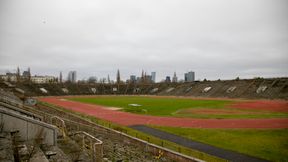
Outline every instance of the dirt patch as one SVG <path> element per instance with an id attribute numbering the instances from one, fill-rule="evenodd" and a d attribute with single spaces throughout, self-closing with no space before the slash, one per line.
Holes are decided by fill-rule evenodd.
<path id="1" fill-rule="evenodd" d="M 103 107 L 103 108 L 111 110 L 116 110 L 114 111 L 120 110 L 123 108 L 113 107 Z"/>
<path id="2" fill-rule="evenodd" d="M 126 126 L 133 125 L 149 125 L 147 124 L 162 126 L 182 127 L 199 128 L 269 128 L 267 129 L 276 128 L 288 128 L 288 118 L 280 118 L 258 119 L 199 119 L 187 118 L 165 117 L 161 117 L 144 115 L 134 114 L 106 109 L 102 106 L 87 104 L 82 103 L 73 101 L 63 101 L 56 97 L 55 98 L 51 97 L 45 98 L 39 98 L 39 100 L 53 104 L 71 110 L 89 115 L 115 123 Z"/>

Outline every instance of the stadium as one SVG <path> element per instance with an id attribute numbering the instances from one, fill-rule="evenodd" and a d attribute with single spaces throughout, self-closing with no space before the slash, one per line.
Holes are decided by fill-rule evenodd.
<path id="1" fill-rule="evenodd" d="M 0 162 L 229 162 L 288 162 L 288 0 L 122 0 L 0 0 Z"/>
<path id="2" fill-rule="evenodd" d="M 30 159 L 34 160 L 45 159 L 49 161 L 108 161 L 285 161 L 287 153 L 286 149 L 288 120 L 287 115 L 288 79 L 284 78 L 261 79 L 256 78 L 244 80 L 208 81 L 189 83 L 127 84 L 101 84 L 65 83 L 35 84 L 27 82 L 14 83 L 5 81 L 1 81 L 1 108 L 2 142 L 11 143 L 5 146 L 6 154 L 6 160 L 21 160 Z M 211 87 L 209 91 L 204 91 L 207 87 Z"/>

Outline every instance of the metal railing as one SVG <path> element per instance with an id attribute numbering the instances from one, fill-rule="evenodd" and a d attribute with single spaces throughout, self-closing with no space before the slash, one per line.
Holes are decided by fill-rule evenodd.
<path id="1" fill-rule="evenodd" d="M 92 154 L 93 162 L 102 162 L 103 152 L 103 142 L 100 140 L 91 135 L 86 132 L 82 131 L 76 131 L 78 132 L 73 132 L 72 135 L 74 138 L 76 135 L 80 135 L 82 139 L 82 148 L 88 148 L 92 150 Z"/>
<path id="2" fill-rule="evenodd" d="M 52 116 L 50 119 L 51 124 L 57 126 L 60 130 L 64 139 L 67 137 L 67 131 L 66 126 L 64 120 L 57 116 Z"/>

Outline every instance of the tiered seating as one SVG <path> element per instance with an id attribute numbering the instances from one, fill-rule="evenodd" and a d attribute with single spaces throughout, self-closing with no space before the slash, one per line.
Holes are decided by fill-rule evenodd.
<path id="1" fill-rule="evenodd" d="M 101 83 L 89 84 L 80 83 L 74 84 L 70 83 L 52 84 L 39 84 L 17 83 L 12 88 L 1 82 L 0 87 L 6 88 L 10 91 L 16 91 L 15 88 L 24 92 L 26 96 L 46 96 L 50 95 L 54 96 L 61 95 L 145 95 L 149 94 L 154 95 L 161 95 L 207 97 L 218 97 L 241 98 L 253 98 L 284 99 L 288 99 L 288 79 L 286 78 L 265 79 L 261 78 L 257 78 L 253 79 L 245 79 L 241 80 L 237 79 L 233 80 L 202 81 L 198 81 L 189 83 L 176 83 L 132 84 L 133 83 L 125 84 L 124 83 L 118 84 L 105 84 Z M 206 88 L 211 87 L 209 90 Z"/>
<path id="2" fill-rule="evenodd" d="M 96 149 L 96 144 L 100 143 L 102 148 L 102 141 L 99 140 L 85 132 L 79 133 L 88 137 L 90 142 L 91 139 L 97 141 L 92 148 L 87 149 L 88 144 L 84 147 L 74 139 L 69 136 L 57 136 L 62 130 L 55 126 L 44 122 L 51 122 L 51 115 L 49 120 L 46 116 L 42 117 L 40 113 L 39 115 L 27 111 L 20 108 L 14 105 L 9 105 L 10 101 L 18 98 L 12 94 L 3 90 L 2 89 L 1 95 L 7 97 L 4 99 L 9 101 L 5 103 L 0 101 L 0 115 L 1 126 L 0 139 L 0 161 L 5 161 L 9 162 L 18 161 L 42 162 L 57 161 L 61 162 L 80 161 L 102 161 L 102 150 L 100 148 L 101 155 L 99 152 L 95 153 Z M 73 135 L 79 134 L 74 132 Z M 94 152 L 90 153 L 92 149 Z"/>
<path id="3" fill-rule="evenodd" d="M 8 132 L 3 132 L 1 129 L 0 136 L 0 161 L 10 162 L 14 162 L 13 150 L 12 139 L 11 134 Z M 1 126 L 2 128 L 2 125 Z"/>
<path id="4" fill-rule="evenodd" d="M 16 96 L 11 92 L 5 91 L 4 90 L 0 88 L 0 101 L 6 103 L 15 105 L 19 106 L 23 106 L 23 101 Z"/>

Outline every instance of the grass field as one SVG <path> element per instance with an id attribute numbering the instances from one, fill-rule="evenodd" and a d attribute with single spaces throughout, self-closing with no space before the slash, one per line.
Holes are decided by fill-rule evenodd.
<path id="1" fill-rule="evenodd" d="M 183 128 L 161 127 L 152 126 L 155 128 L 165 131 L 194 140 L 213 145 L 217 147 L 223 148 L 258 157 L 273 161 L 287 161 L 288 157 L 288 129 L 250 130 L 252 129 L 205 129 Z"/>
<path id="2" fill-rule="evenodd" d="M 274 112 L 259 110 L 247 110 L 235 109 L 228 106 L 236 101 L 226 100 L 200 100 L 185 98 L 170 98 L 139 96 L 98 96 L 100 97 L 88 98 L 82 98 L 84 97 L 76 98 L 69 98 L 69 100 L 93 104 L 101 105 L 105 106 L 112 107 L 122 108 L 121 112 L 122 111 L 140 114 L 152 115 L 157 116 L 171 116 L 180 117 L 203 118 L 277 118 L 288 117 L 287 113 Z M 137 104 L 142 106 L 132 106 L 129 104 Z"/>

